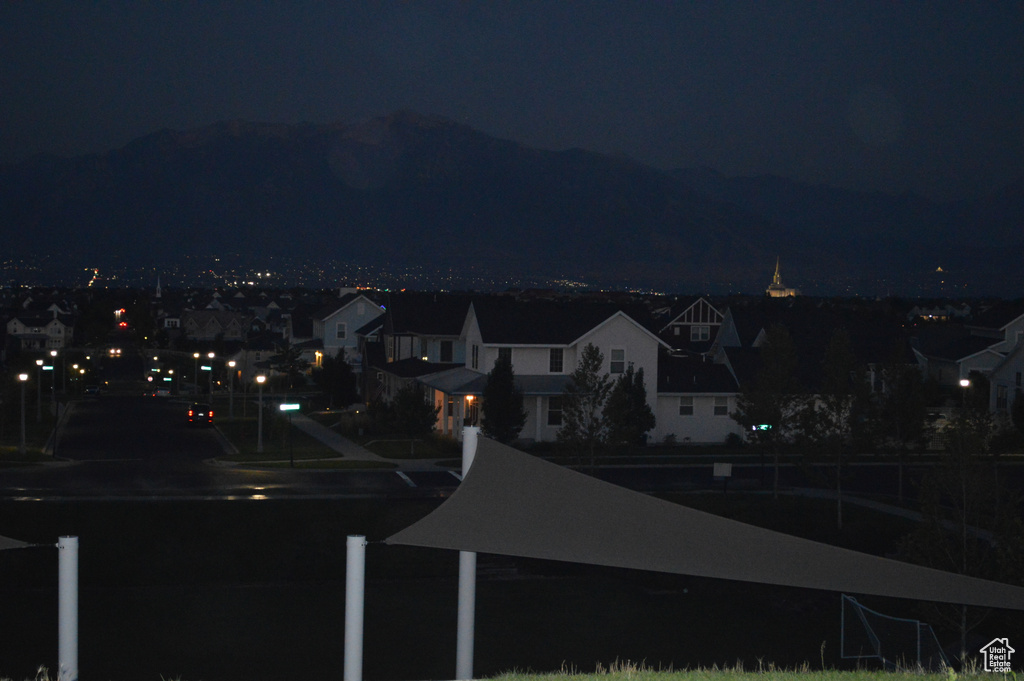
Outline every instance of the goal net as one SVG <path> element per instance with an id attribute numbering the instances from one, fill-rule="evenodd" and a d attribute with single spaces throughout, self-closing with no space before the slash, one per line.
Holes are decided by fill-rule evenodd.
<path id="1" fill-rule="evenodd" d="M 842 594 L 841 599 L 841 658 L 846 659 L 877 659 L 888 669 L 936 670 L 948 666 L 948 661 L 930 625 L 913 619 L 899 618 L 885 615 L 861 605 L 855 598 Z"/>

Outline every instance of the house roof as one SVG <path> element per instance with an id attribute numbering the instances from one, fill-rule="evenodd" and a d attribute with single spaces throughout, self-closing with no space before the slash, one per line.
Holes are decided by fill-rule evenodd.
<path id="1" fill-rule="evenodd" d="M 960 324 L 950 323 L 927 325 L 922 327 L 915 338 L 914 345 L 921 354 L 928 358 L 952 361 L 956 361 L 986 350 L 995 342 L 992 338 L 988 338 L 972 335 L 967 328 Z"/>
<path id="2" fill-rule="evenodd" d="M 726 365 L 715 363 L 704 357 L 678 356 L 664 352 L 658 357 L 657 393 L 736 393 L 739 389 L 738 384 Z"/>
<path id="3" fill-rule="evenodd" d="M 393 335 L 413 334 L 457 337 L 461 332 L 471 300 L 470 295 L 408 292 L 390 294 L 384 304 L 386 317 L 385 324 L 386 333 Z"/>
<path id="4" fill-rule="evenodd" d="M 1014 301 L 999 301 L 994 304 L 979 311 L 972 319 L 970 326 L 980 328 L 1001 330 L 1018 318 L 1024 315 L 1024 300 L 1016 300 Z"/>
<path id="5" fill-rule="evenodd" d="M 493 297 L 473 301 L 473 306 L 483 341 L 488 344 L 511 345 L 569 345 L 619 312 L 621 308 L 615 304 L 553 301 L 517 301 L 504 298 Z"/>

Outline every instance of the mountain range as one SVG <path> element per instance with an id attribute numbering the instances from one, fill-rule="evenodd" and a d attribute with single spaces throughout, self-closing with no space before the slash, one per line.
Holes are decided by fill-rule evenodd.
<path id="1" fill-rule="evenodd" d="M 895 196 L 804 184 L 772 176 L 729 178 L 707 169 L 659 170 L 625 158 L 575 149 L 549 152 L 498 139 L 449 120 L 403 111 L 352 125 L 286 125 L 228 121 L 189 131 L 161 130 L 106 153 L 67 158 L 40 156 L 0 167 L 0 223 L 8 256 L 60 252 L 90 265 L 115 255 L 143 266 L 220 253 L 241 253 L 257 265 L 264 255 L 286 255 L 316 263 L 334 260 L 377 266 L 407 267 L 422 264 L 455 268 L 471 263 L 479 270 L 549 277 L 570 277 L 604 286 L 645 286 L 678 291 L 763 291 L 779 257 L 787 285 L 819 293 L 984 294 L 1018 297 L 1024 285 L 1018 260 L 1024 241 L 1024 181 L 977 201 L 940 203 L 910 194 Z"/>

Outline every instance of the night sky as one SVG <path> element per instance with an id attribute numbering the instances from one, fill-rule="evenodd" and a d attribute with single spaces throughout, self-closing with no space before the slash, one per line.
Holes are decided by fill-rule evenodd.
<path id="1" fill-rule="evenodd" d="M 660 168 L 707 166 L 727 175 L 774 174 L 803 181 L 856 189 L 920 193 L 939 200 L 976 197 L 1024 177 L 1024 2 L 959 1 L 753 2 L 281 2 L 1 2 L 0 7 L 0 162 L 14 162 L 40 151 L 68 155 L 105 151 L 162 128 L 189 129 L 228 119 L 291 123 L 355 122 L 404 108 L 449 118 L 495 136 L 546 149 L 580 148 L 627 156 Z"/>

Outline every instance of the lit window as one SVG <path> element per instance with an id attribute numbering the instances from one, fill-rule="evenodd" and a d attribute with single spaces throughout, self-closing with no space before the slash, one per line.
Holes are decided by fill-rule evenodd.
<path id="1" fill-rule="evenodd" d="M 549 373 L 563 373 L 563 349 L 559 348 L 550 348 L 549 363 Z"/>
<path id="2" fill-rule="evenodd" d="M 679 416 L 692 416 L 694 412 L 693 401 L 693 397 L 679 397 Z"/>
<path id="3" fill-rule="evenodd" d="M 625 350 L 620 348 L 618 349 L 613 348 L 611 351 L 610 368 L 610 373 L 615 374 L 622 374 L 625 370 Z"/>

